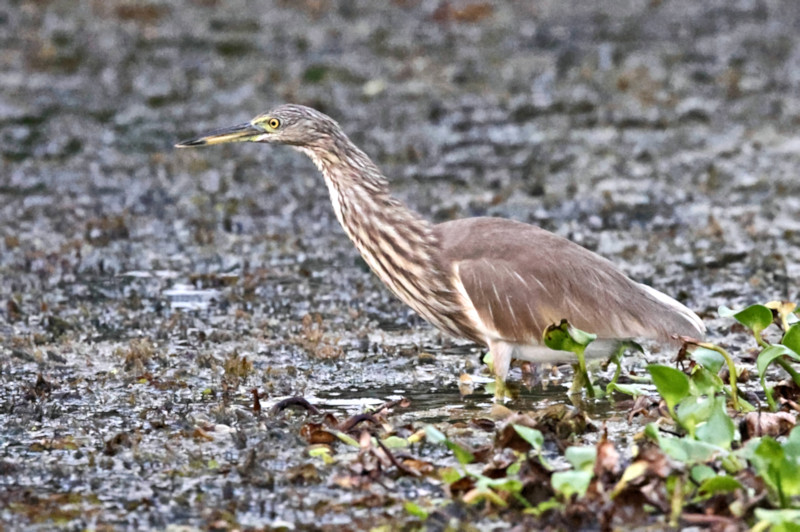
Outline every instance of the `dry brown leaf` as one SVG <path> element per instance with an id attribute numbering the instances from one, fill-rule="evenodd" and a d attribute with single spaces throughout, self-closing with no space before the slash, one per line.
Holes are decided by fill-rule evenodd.
<path id="1" fill-rule="evenodd" d="M 330 443 L 336 440 L 336 435 L 324 429 L 322 423 L 305 423 L 300 430 L 300 434 L 309 444 Z"/>
<path id="2" fill-rule="evenodd" d="M 754 437 L 767 436 L 776 437 L 787 433 L 798 423 L 795 415 L 785 412 L 778 412 L 774 413 L 764 412 L 751 412 L 745 415 L 744 423 L 742 429 L 743 433 L 742 436 L 744 441 Z"/>
<path id="3" fill-rule="evenodd" d="M 620 462 L 620 455 L 612 443 L 607 440 L 607 431 L 597 445 L 597 452 L 594 470 L 595 475 L 601 479 L 609 477 L 615 477 L 619 474 L 621 469 Z"/>

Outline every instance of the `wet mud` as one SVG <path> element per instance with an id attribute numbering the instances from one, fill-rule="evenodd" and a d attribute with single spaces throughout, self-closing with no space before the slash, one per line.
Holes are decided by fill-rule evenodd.
<path id="1" fill-rule="evenodd" d="M 340 420 L 405 396 L 411 403 L 386 414 L 391 426 L 451 424 L 477 442 L 490 438 L 469 420 L 491 417 L 491 394 L 478 386 L 465 396 L 460 376 L 487 377 L 479 349 L 434 331 L 379 285 L 337 224 L 323 182 L 310 161 L 288 148 L 244 144 L 176 152 L 174 142 L 219 126 L 236 124 L 287 100 L 313 106 L 333 116 L 389 176 L 396 194 L 431 220 L 493 214 L 541 225 L 611 259 L 632 276 L 680 299 L 706 319 L 710 338 L 745 359 L 753 344 L 744 333 L 716 315 L 717 306 L 800 299 L 800 9 L 792 1 L 441 2 L 422 0 L 370 1 L 10 1 L 0 6 L 0 523 L 7 527 L 118 528 L 360 528 L 405 522 L 402 500 L 442 496 L 441 482 L 412 476 L 354 487 L 346 448 L 332 467 L 311 456 L 300 429 L 315 415 L 293 408 L 272 414 L 270 407 L 286 397 L 301 396 Z M 542 380 L 515 369 L 511 373 L 521 392 L 511 409 L 531 411 L 568 402 L 569 368 Z M 608 400 L 582 407 L 620 443 L 631 437 L 622 407 Z M 422 445 L 419 456 L 440 460 L 443 450 Z M 665 363 L 676 354 L 665 349 L 647 357 Z M 626 364 L 641 373 L 645 358 L 633 357 Z M 263 410 L 254 409 L 254 388 Z"/>

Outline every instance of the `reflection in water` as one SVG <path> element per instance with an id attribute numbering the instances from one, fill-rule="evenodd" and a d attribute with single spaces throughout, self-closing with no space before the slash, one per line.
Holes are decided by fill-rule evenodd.
<path id="1" fill-rule="evenodd" d="M 385 401 L 407 398 L 412 403 L 404 412 L 413 417 L 415 421 L 428 423 L 468 421 L 476 417 L 484 417 L 490 414 L 493 406 L 494 391 L 490 388 L 478 387 L 471 393 L 466 395 L 462 394 L 458 385 L 453 384 L 436 388 L 422 387 L 405 389 L 391 388 L 351 388 L 336 392 L 328 391 L 318 393 L 314 398 L 306 397 L 322 409 L 340 411 L 349 415 L 382 405 Z M 515 390 L 515 398 L 504 405 L 513 412 L 537 411 L 556 404 L 563 404 L 577 407 L 596 420 L 601 421 L 625 412 L 616 408 L 614 402 L 607 399 L 588 401 L 581 395 L 569 395 L 567 386 L 539 386 Z"/>

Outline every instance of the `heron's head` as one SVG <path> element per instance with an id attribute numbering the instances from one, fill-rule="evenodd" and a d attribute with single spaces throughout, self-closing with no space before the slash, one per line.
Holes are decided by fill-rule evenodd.
<path id="1" fill-rule="evenodd" d="M 204 135 L 177 143 L 176 147 L 182 148 L 236 142 L 253 142 L 285 144 L 304 148 L 324 147 L 342 133 L 335 121 L 326 115 L 309 107 L 292 104 L 284 104 L 245 123 L 215 130 Z"/>

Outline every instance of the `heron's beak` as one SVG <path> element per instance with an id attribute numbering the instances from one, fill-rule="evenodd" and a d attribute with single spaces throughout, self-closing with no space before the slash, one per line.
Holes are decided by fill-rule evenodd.
<path id="1" fill-rule="evenodd" d="M 178 148 L 183 148 L 234 142 L 243 142 L 250 141 L 264 134 L 264 130 L 250 123 L 246 123 L 238 125 L 220 129 L 209 132 L 205 135 L 180 142 L 174 146 Z"/>

